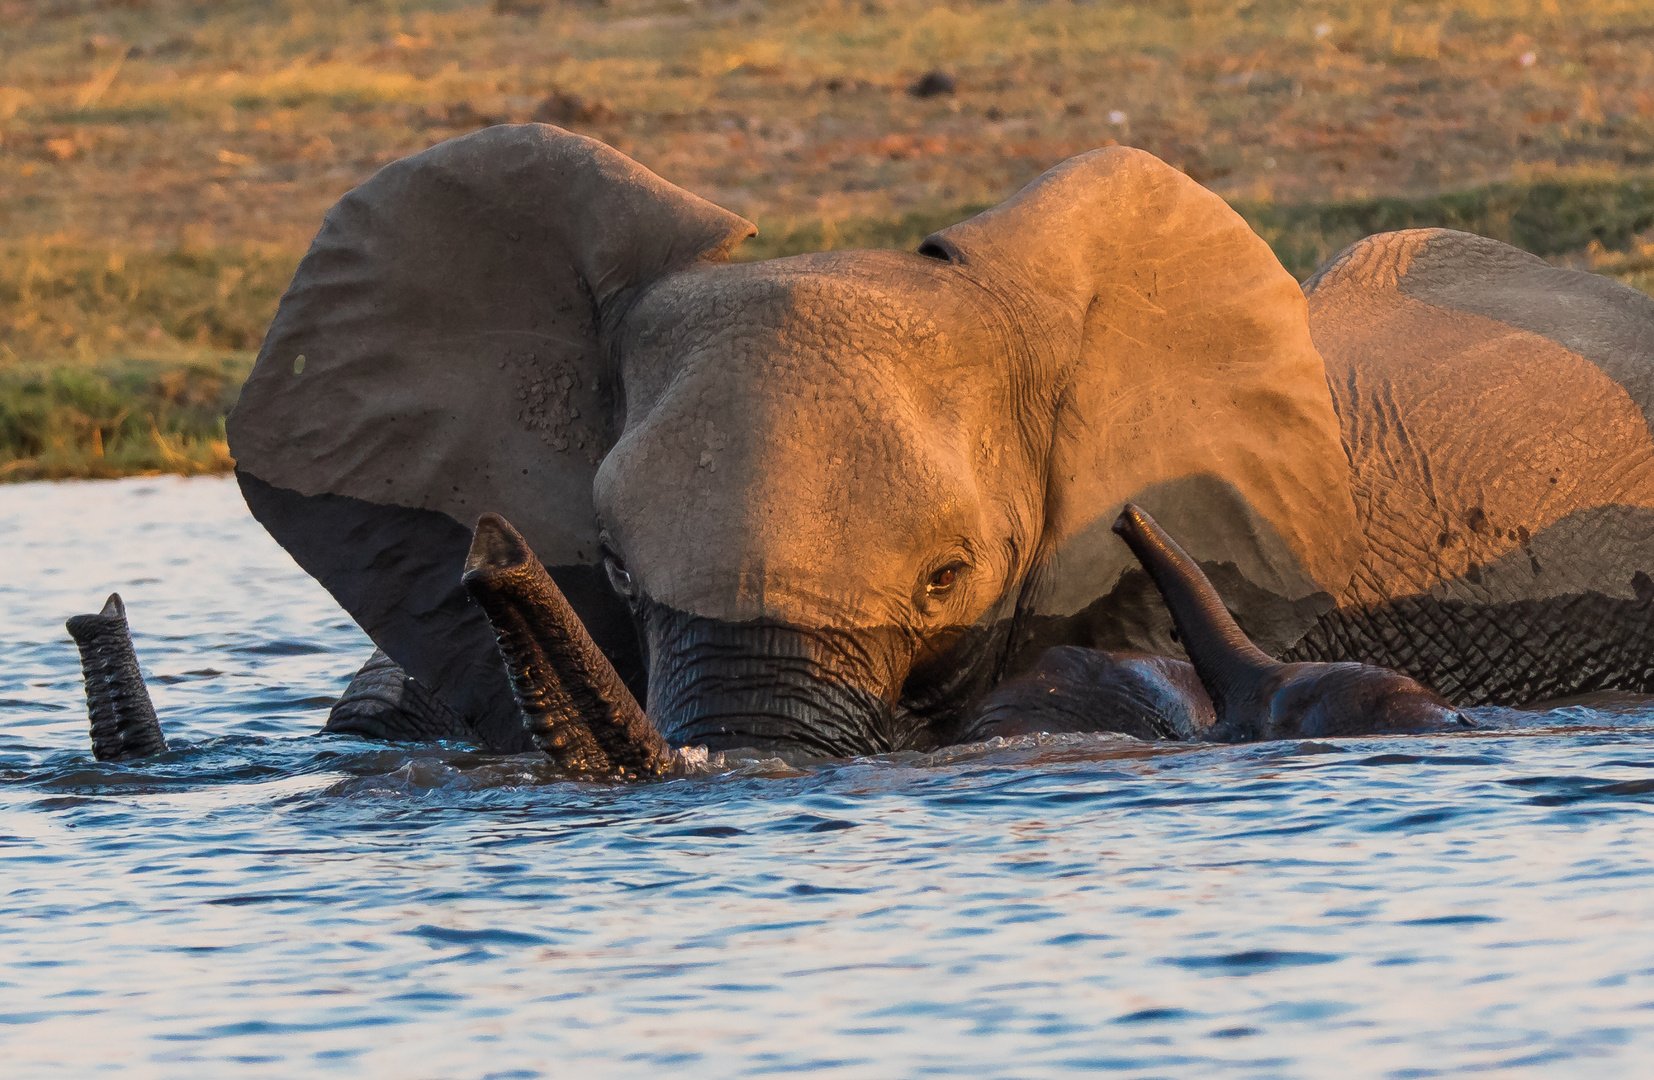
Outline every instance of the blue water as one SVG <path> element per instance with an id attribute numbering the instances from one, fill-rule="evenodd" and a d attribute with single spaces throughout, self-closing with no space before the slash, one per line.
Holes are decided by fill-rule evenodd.
<path id="1" fill-rule="evenodd" d="M 816 765 L 737 757 L 711 774 L 631 787 L 561 781 L 539 759 L 311 736 L 370 644 L 247 515 L 230 481 L 149 480 L 0 487 L 0 1074 L 206 1076 L 747 1076 L 810 1071 L 845 1077 L 951 1076 L 1406 1077 L 1442 1075 L 1645 1076 L 1654 1042 L 1654 771 L 1654 706 L 1626 698 L 1532 714 L 1478 710 L 1493 731 L 1455 736 L 1188 748 L 1076 736 Z M 140 657 L 174 750 L 128 767 L 92 762 L 68 615 L 97 609 L 113 588 L 126 599 Z"/>

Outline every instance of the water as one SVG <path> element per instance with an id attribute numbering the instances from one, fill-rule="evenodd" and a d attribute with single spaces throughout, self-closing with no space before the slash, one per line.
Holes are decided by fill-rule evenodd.
<path id="1" fill-rule="evenodd" d="M 750 759 L 715 774 L 631 787 L 561 781 L 537 757 L 489 758 L 458 747 L 393 748 L 310 734 L 370 647 L 360 632 L 248 517 L 231 481 L 161 479 L 0 487 L 0 1056 L 6 1077 L 109 1071 L 131 1075 L 746 1076 L 809 1071 L 844 1077 L 1117 1075 L 1203 1077 L 1645 1074 L 1654 1039 L 1654 867 L 1644 835 L 1654 801 L 1654 707 L 1628 699 L 1529 715 L 1479 710 L 1490 733 L 1187 749 L 1092 736 L 805 766 Z M 91 761 L 76 656 L 62 619 L 98 607 L 111 589 L 122 592 L 173 752 L 129 767 Z"/>

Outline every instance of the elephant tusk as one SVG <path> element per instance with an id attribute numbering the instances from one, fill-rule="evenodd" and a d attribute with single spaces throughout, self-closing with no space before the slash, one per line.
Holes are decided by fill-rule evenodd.
<path id="1" fill-rule="evenodd" d="M 659 776 L 668 771 L 673 761 L 672 750 L 650 721 L 521 535 L 500 515 L 484 514 L 478 521 L 461 580 L 468 592 L 481 605 L 493 628 L 526 727 L 535 744 L 568 771 L 598 775 Z"/>
<path id="2" fill-rule="evenodd" d="M 65 623 L 80 652 L 94 755 L 100 762 L 129 760 L 166 752 L 167 745 L 142 678 L 128 628 L 123 602 L 118 594 L 111 594 L 100 613 L 74 616 Z"/>

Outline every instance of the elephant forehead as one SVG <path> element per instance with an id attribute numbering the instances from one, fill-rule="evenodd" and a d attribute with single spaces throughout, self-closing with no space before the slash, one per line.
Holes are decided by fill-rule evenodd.
<path id="1" fill-rule="evenodd" d="M 642 422 L 631 425 L 600 468 L 596 489 L 598 510 L 634 572 L 655 599 L 694 614 L 727 619 L 783 618 L 811 625 L 834 619 L 889 621 L 911 601 L 915 566 L 933 545 L 973 537 L 983 531 L 967 447 L 948 430 L 938 430 L 896 387 L 872 385 L 852 399 L 825 385 L 819 394 L 770 394 L 738 398 L 677 387 Z"/>
<path id="2" fill-rule="evenodd" d="M 725 619 L 782 618 L 811 623 L 888 624 L 910 608 L 919 565 L 938 547 L 971 542 L 988 528 L 975 482 L 977 461 L 1000 443 L 984 436 L 985 417 L 1007 413 L 997 402 L 998 380 L 974 388 L 948 375 L 961 365 L 955 334 L 942 314 L 910 297 L 890 299 L 882 283 L 847 281 L 802 261 L 780 273 L 702 274 L 667 297 L 683 316 L 674 326 L 663 319 L 660 296 L 629 338 L 624 367 L 627 427 L 596 478 L 597 506 L 630 566 L 654 599 L 694 614 Z"/>
<path id="3" fill-rule="evenodd" d="M 996 328 L 959 278 L 936 261 L 902 253 L 870 251 L 810 255 L 746 265 L 710 265 L 668 280 L 642 298 L 626 319 L 619 350 L 628 414 L 647 412 L 675 384 L 690 381 L 741 397 L 794 393 L 813 395 L 833 385 L 901 380 L 909 396 L 944 397 L 961 385 L 969 365 L 984 355 L 1004 356 L 1006 349 L 969 350 L 962 343 L 996 335 Z"/>
<path id="4" fill-rule="evenodd" d="M 631 445 L 692 450 L 695 467 L 719 467 L 699 456 L 777 456 L 795 450 L 794 470 L 854 476 L 856 465 L 913 464 L 929 480 L 927 463 L 909 461 L 915 444 L 933 440 L 949 418 L 982 412 L 995 404 L 996 379 L 963 379 L 965 362 L 955 321 L 925 298 L 903 293 L 872 273 L 857 279 L 799 258 L 757 268 L 719 268 L 657 291 L 629 324 L 621 352 L 626 436 Z"/>

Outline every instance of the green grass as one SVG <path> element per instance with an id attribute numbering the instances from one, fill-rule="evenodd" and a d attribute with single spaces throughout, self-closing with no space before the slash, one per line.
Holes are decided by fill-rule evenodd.
<path id="1" fill-rule="evenodd" d="M 1613 250 L 1627 249 L 1636 235 L 1654 227 L 1654 177 L 1590 179 L 1495 184 L 1466 191 L 1423 198 L 1377 198 L 1301 206 L 1238 202 L 1235 209 L 1267 240 L 1286 268 L 1302 280 L 1332 255 L 1354 241 L 1373 233 L 1413 228 L 1446 227 L 1492 237 L 1541 256 L 1559 256 L 1597 247 Z"/>
<path id="2" fill-rule="evenodd" d="M 110 477 L 163 472 L 189 474 L 227 471 L 233 464 L 225 439 L 224 421 L 252 364 L 252 354 L 242 353 L 187 362 L 119 360 L 103 365 L 32 364 L 0 368 L 0 479 L 15 481 L 77 477 Z"/>
<path id="3" fill-rule="evenodd" d="M 23 362 L 73 360 L 101 364 L 121 355 L 165 359 L 192 359 L 206 350 L 218 352 L 255 350 L 300 259 L 297 252 L 257 247 L 152 250 L 92 246 L 87 243 L 41 241 L 0 247 L 0 371 Z"/>

